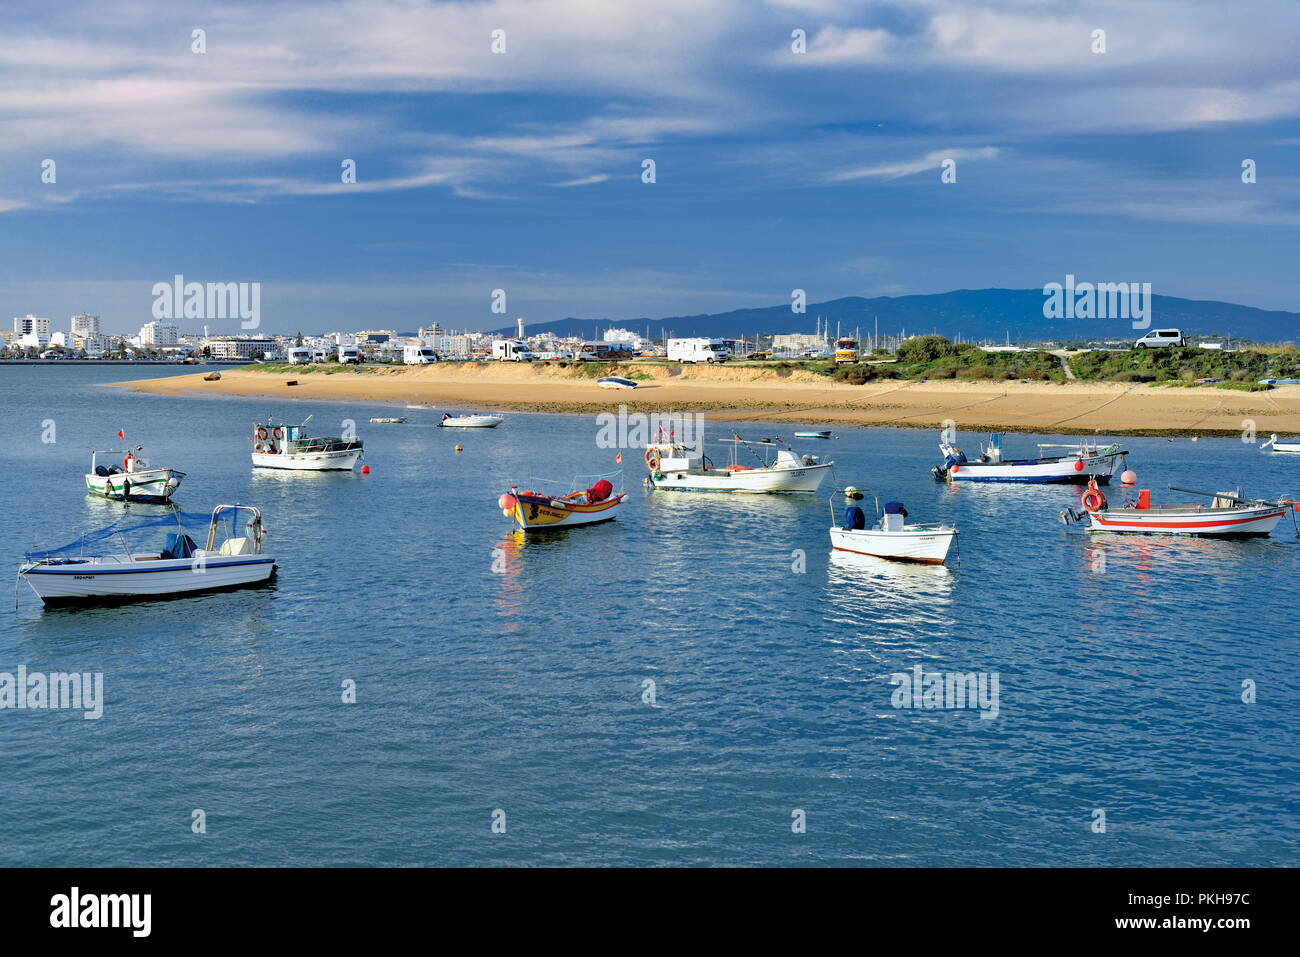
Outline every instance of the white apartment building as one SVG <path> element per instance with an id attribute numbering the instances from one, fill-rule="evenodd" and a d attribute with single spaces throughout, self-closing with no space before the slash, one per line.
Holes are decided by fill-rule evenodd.
<path id="1" fill-rule="evenodd" d="M 96 337 L 100 335 L 100 316 L 83 313 L 79 315 L 72 316 L 70 320 L 70 331 L 73 336 Z"/>
<path id="2" fill-rule="evenodd" d="M 138 339 L 141 346 L 174 346 L 178 344 L 179 330 L 176 324 L 154 320 L 141 327 Z"/>
<path id="3" fill-rule="evenodd" d="M 35 333 L 48 335 L 50 331 L 50 319 L 42 318 L 29 314 L 25 317 L 13 317 L 13 332 L 20 336 L 30 333 Z"/>
<path id="4" fill-rule="evenodd" d="M 216 337 L 203 340 L 203 346 L 208 348 L 210 355 L 215 358 L 236 359 L 275 354 L 279 348 L 277 340 L 270 338 L 250 338 Z"/>

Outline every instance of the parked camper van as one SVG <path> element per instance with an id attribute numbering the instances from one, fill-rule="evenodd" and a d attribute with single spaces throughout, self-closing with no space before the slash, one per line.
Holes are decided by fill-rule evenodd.
<path id="1" fill-rule="evenodd" d="M 729 355 L 723 340 L 707 338 L 691 338 L 687 339 L 669 339 L 667 347 L 667 359 L 685 363 L 711 363 L 728 361 Z"/>
<path id="2" fill-rule="evenodd" d="M 329 353 L 324 349 L 315 349 L 312 353 L 312 361 L 318 363 L 323 363 L 327 362 Z"/>
<path id="3" fill-rule="evenodd" d="M 403 352 L 403 362 L 407 365 L 419 365 L 435 363 L 439 361 L 436 352 L 429 346 L 405 345 Z"/>
<path id="4" fill-rule="evenodd" d="M 290 365 L 303 365 L 310 364 L 313 360 L 313 352 L 310 348 L 302 347 L 292 347 L 287 350 L 287 360 Z"/>
<path id="5" fill-rule="evenodd" d="M 1186 347 L 1186 341 L 1179 329 L 1158 329 L 1149 331 L 1135 343 L 1135 348 L 1142 349 L 1169 347 Z"/>
<path id="6" fill-rule="evenodd" d="M 340 346 L 338 349 L 338 362 L 341 364 L 360 364 L 361 360 L 361 355 L 359 350 L 355 347 L 350 347 Z"/>
<path id="7" fill-rule="evenodd" d="M 535 357 L 527 345 L 521 340 L 494 340 L 492 356 L 495 360 L 502 361 L 531 362 Z"/>

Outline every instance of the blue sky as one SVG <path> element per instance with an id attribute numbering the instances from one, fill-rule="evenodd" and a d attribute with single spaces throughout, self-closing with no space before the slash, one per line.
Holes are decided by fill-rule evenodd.
<path id="1" fill-rule="evenodd" d="M 1300 220 L 1300 75 L 1295 52 L 1300 6 L 1292 2 L 918 2 L 510 0 L 500 2 L 128 3 L 55 3 L 0 15 L 0 319 L 35 312 L 65 327 L 72 312 L 99 312 L 109 330 L 133 332 L 150 317 L 153 284 L 181 273 L 191 282 L 261 282 L 263 330 L 284 332 L 423 325 L 494 328 L 520 315 L 535 323 L 572 316 L 625 320 L 776 304 L 801 287 L 810 300 L 990 287 L 1037 288 L 1070 274 L 1094 281 L 1151 281 L 1154 293 L 1298 310 L 1294 279 Z M 506 289 L 508 315 L 490 313 L 494 288 Z M 344 158 L 356 160 L 357 183 L 339 181 Z M 1257 183 L 1241 183 L 1244 158 L 1256 160 Z M 957 182 L 941 183 L 942 160 L 955 159 Z M 657 183 L 642 183 L 643 159 L 655 160 Z M 206 31 L 206 53 L 192 53 L 192 30 Z M 505 30 L 506 53 L 491 53 L 492 31 Z M 40 181 L 44 159 L 56 161 L 56 183 Z M 806 32 L 806 53 L 792 51 L 793 30 Z M 1092 53 L 1095 29 L 1105 30 L 1106 53 Z"/>

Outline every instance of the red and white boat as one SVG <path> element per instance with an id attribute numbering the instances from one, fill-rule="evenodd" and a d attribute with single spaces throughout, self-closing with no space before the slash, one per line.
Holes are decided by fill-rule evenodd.
<path id="1" fill-rule="evenodd" d="M 627 498 L 627 493 L 614 491 L 612 483 L 604 476 L 588 476 L 597 480 L 587 489 L 578 489 L 579 482 L 575 479 L 575 490 L 563 496 L 557 497 L 534 491 L 519 491 L 514 485 L 509 492 L 499 497 L 498 504 L 505 516 L 512 518 L 516 527 L 522 532 L 555 530 L 598 523 L 614 519 L 615 511 Z"/>
<path id="2" fill-rule="evenodd" d="M 1088 484 L 1083 497 L 1083 506 L 1090 521 L 1089 531 L 1224 537 L 1268 536 L 1283 516 L 1297 506 L 1290 500 L 1269 501 L 1243 498 L 1239 488 L 1235 494 L 1223 492 L 1209 493 L 1169 486 L 1171 490 L 1204 496 L 1211 500 L 1209 504 L 1151 505 L 1149 490 L 1140 490 L 1137 499 L 1113 508 L 1093 480 Z M 1070 509 L 1061 514 L 1064 521 L 1080 520 L 1083 516 Z"/>

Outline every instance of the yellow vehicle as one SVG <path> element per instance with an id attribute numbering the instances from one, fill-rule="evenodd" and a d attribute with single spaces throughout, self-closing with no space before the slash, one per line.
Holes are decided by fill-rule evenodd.
<path id="1" fill-rule="evenodd" d="M 836 340 L 835 353 L 835 363 L 856 363 L 860 357 L 858 340 L 853 338 L 841 338 Z"/>

